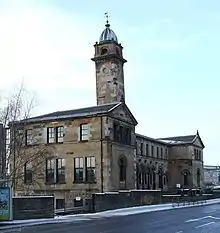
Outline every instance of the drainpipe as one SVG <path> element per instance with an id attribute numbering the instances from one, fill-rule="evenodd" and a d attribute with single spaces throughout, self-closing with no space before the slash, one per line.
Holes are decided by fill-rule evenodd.
<path id="1" fill-rule="evenodd" d="M 15 130 L 13 125 L 13 193 L 15 196 L 16 190 L 16 172 L 15 174 L 16 170 L 16 160 L 15 162 L 16 158 L 16 154 L 15 149 L 16 151 L 15 138 L 16 140 L 15 134 Z"/>
<path id="2" fill-rule="evenodd" d="M 103 118 L 101 115 L 100 129 L 101 127 L 100 131 L 101 129 L 100 133 L 101 131 L 100 140 L 101 143 L 100 148 L 101 162 L 101 191 L 103 194 Z"/>

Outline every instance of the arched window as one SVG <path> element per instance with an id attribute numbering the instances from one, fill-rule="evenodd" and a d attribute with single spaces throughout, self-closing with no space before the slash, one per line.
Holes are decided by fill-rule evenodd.
<path id="1" fill-rule="evenodd" d="M 145 168 L 143 164 L 141 166 L 141 186 L 143 190 L 145 186 Z"/>
<path id="2" fill-rule="evenodd" d="M 169 174 L 167 170 L 164 176 L 164 185 L 168 185 L 168 182 L 169 178 L 168 180 L 169 176 Z"/>
<path id="3" fill-rule="evenodd" d="M 197 169 L 197 186 L 200 187 L 201 176 L 200 169 Z"/>
<path id="4" fill-rule="evenodd" d="M 126 181 L 126 174 L 127 162 L 126 157 L 123 156 L 119 158 L 119 178 L 120 182 L 122 182 Z"/>
<path id="5" fill-rule="evenodd" d="M 116 54 L 120 56 L 120 52 L 118 48 L 116 48 Z"/>
<path id="6" fill-rule="evenodd" d="M 140 172 L 140 169 L 138 163 L 136 166 L 136 188 L 139 189 L 139 180 L 140 174 L 139 176 Z"/>
<path id="7" fill-rule="evenodd" d="M 151 172 L 147 175 L 149 175 L 149 189 L 152 189 L 152 172 Z"/>
<path id="8" fill-rule="evenodd" d="M 153 167 L 152 172 L 152 176 L 153 190 L 157 189 L 156 188 L 156 172 L 155 167 Z"/>
<path id="9" fill-rule="evenodd" d="M 159 183 L 159 188 L 162 189 L 163 189 L 163 173 L 162 168 L 160 168 L 158 173 Z"/>
<path id="10" fill-rule="evenodd" d="M 105 48 L 103 48 L 101 51 L 101 55 L 104 55 L 109 51 Z"/>
<path id="11" fill-rule="evenodd" d="M 166 185 L 166 176 L 164 176 L 164 185 Z"/>
<path id="12" fill-rule="evenodd" d="M 183 178 L 183 184 L 184 186 L 188 186 L 189 182 L 189 172 L 188 171 L 184 171 L 182 172 Z"/>

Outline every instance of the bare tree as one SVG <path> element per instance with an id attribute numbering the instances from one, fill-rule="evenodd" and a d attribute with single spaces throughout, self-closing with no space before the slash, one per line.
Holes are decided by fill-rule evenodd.
<path id="1" fill-rule="evenodd" d="M 4 178 L 10 179 L 12 180 L 14 192 L 18 190 L 24 191 L 28 189 L 28 190 L 39 182 L 38 175 L 43 173 L 42 166 L 43 162 L 45 165 L 45 160 L 48 154 L 48 147 L 42 141 L 42 129 L 41 125 L 37 125 L 29 122 L 34 106 L 34 97 L 30 95 L 30 93 L 25 90 L 23 82 L 20 87 L 15 91 L 13 95 L 6 99 L 1 97 L 0 108 L 0 121 L 5 128 L 5 139 L 6 144 L 5 149 L 4 164 Z"/>

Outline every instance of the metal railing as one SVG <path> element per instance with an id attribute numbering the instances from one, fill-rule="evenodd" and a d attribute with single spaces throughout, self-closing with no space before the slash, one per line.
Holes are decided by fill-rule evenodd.
<path id="1" fill-rule="evenodd" d="M 173 207 L 177 206 L 180 207 L 178 206 L 194 205 L 202 204 L 206 203 L 206 200 L 203 195 L 199 195 L 191 196 L 185 195 L 183 196 L 173 196 L 172 199 L 172 205 Z"/>
<path id="2" fill-rule="evenodd" d="M 55 215 L 62 215 L 69 214 L 73 213 L 71 214 L 80 213 L 84 213 L 89 211 L 89 207 L 87 206 L 80 206 L 78 207 L 70 207 L 61 209 L 57 209 L 54 211 Z"/>

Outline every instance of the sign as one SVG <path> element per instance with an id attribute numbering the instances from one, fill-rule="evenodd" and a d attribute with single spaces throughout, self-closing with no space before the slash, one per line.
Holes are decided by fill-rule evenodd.
<path id="1" fill-rule="evenodd" d="M 12 204 L 11 189 L 10 187 L 0 187 L 0 221 L 12 220 L 11 219 L 11 208 Z"/>
<path id="2" fill-rule="evenodd" d="M 176 184 L 176 187 L 179 188 L 182 186 L 180 184 Z"/>

